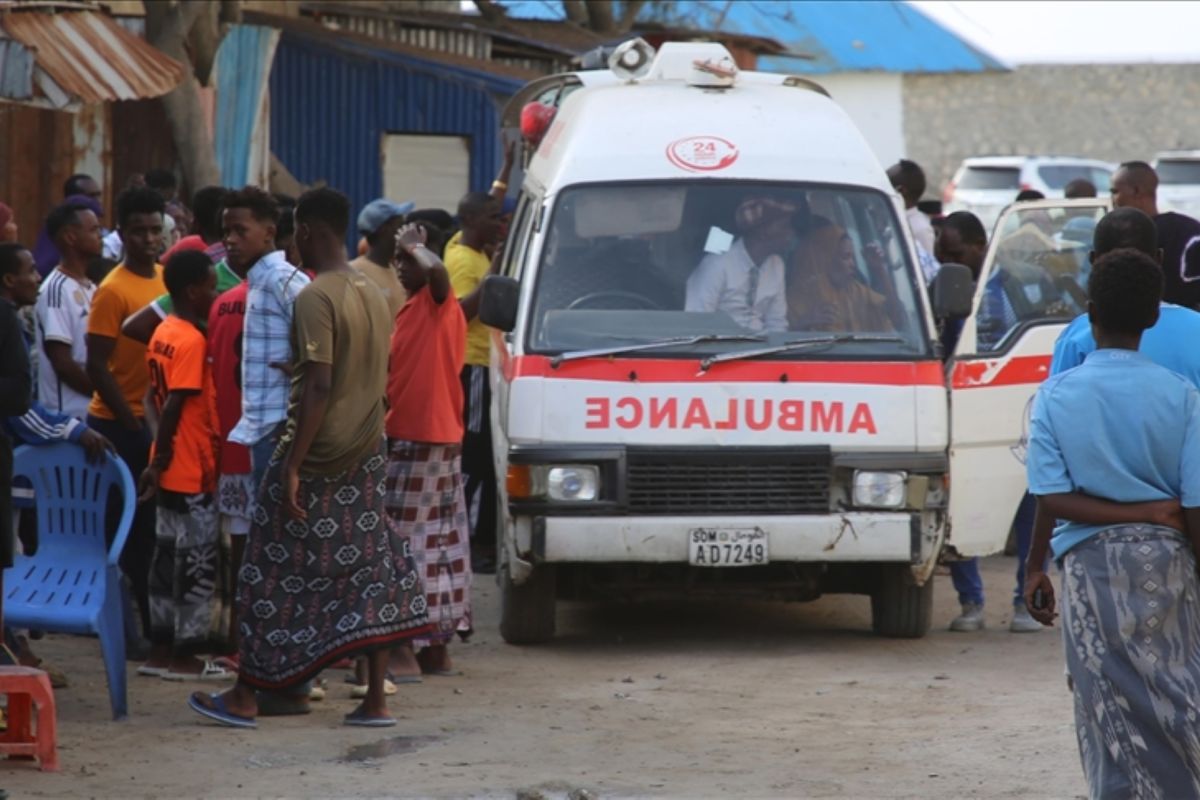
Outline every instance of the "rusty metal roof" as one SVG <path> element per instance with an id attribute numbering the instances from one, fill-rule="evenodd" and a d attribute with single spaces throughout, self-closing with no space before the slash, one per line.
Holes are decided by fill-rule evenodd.
<path id="1" fill-rule="evenodd" d="M 0 54 L 15 59 L 19 49 L 32 53 L 34 69 L 20 72 L 29 79 L 17 81 L 18 86 L 5 79 L 3 98 L 21 101 L 45 101 L 53 107 L 64 108 L 72 105 L 156 97 L 171 91 L 185 75 L 184 67 L 120 25 L 110 17 L 100 11 L 78 10 L 48 12 L 45 8 L 0 4 L 0 36 L 10 37 L 7 48 L 0 48 Z"/>

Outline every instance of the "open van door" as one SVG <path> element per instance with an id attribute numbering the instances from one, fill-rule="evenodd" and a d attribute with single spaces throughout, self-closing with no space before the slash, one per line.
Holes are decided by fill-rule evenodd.
<path id="1" fill-rule="evenodd" d="M 965 322 L 955 352 L 947 365 L 950 390 L 950 531 L 946 542 L 961 556 L 983 556 L 1001 551 L 1005 544 L 1018 506 L 1026 490 L 1025 457 L 1032 401 L 1040 383 L 1048 376 L 1054 345 L 1065 324 L 1086 310 L 1085 288 L 1090 270 L 1089 255 L 1096 223 L 1112 206 L 1107 198 L 1075 200 L 1044 200 L 1010 205 L 999 217 L 975 294 L 974 312 Z"/>

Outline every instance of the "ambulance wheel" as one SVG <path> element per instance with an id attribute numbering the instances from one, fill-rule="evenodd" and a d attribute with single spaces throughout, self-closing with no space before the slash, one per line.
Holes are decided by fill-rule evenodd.
<path id="1" fill-rule="evenodd" d="M 910 568 L 905 565 L 886 565 L 881 568 L 879 581 L 871 599 L 873 629 L 879 635 L 894 638 L 921 638 L 928 632 L 932 624 L 933 584 L 932 575 L 922 587 L 915 584 Z"/>
<path id="2" fill-rule="evenodd" d="M 508 644 L 537 644 L 546 642 L 554 638 L 556 610 L 556 584 L 554 567 L 545 565 L 536 566 L 527 580 L 519 585 L 512 581 L 507 559 L 499 566 L 500 600 L 501 610 L 500 633 Z"/>

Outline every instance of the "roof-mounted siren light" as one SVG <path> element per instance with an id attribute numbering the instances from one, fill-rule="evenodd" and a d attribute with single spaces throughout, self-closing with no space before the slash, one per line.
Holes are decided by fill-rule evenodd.
<path id="1" fill-rule="evenodd" d="M 646 76 L 652 68 L 655 55 L 655 49 L 639 36 L 624 42 L 613 51 L 608 60 L 609 69 L 620 78 L 632 83 Z"/>

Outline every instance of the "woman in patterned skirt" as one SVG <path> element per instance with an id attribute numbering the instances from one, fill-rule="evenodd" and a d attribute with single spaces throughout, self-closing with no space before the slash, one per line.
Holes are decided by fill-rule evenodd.
<path id="1" fill-rule="evenodd" d="M 471 630 L 470 591 L 472 577 L 469 544 L 469 525 L 464 496 L 461 460 L 463 394 L 459 377 L 463 365 L 466 336 L 466 319 L 452 292 L 448 273 L 439 258 L 425 247 L 425 232 L 420 226 L 408 224 L 397 235 L 397 257 L 401 281 L 410 296 L 396 318 L 389 363 L 386 430 L 389 441 L 387 513 L 399 541 L 396 552 L 412 552 L 424 583 L 432 633 L 415 641 L 422 649 L 416 656 L 425 674 L 453 675 L 447 647 L 456 632 L 466 636 Z"/>

